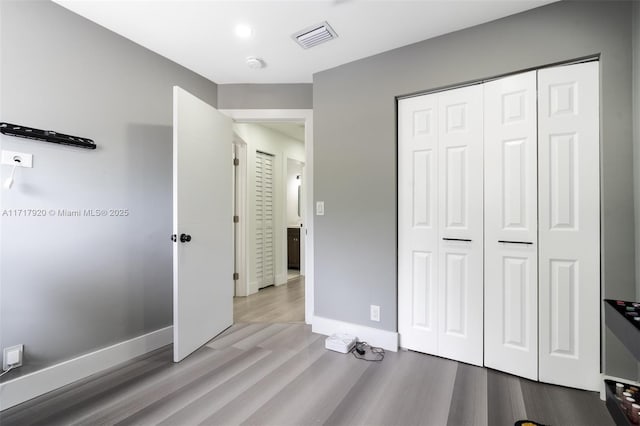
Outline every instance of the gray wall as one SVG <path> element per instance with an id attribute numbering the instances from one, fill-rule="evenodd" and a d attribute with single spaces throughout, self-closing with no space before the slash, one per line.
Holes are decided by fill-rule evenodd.
<path id="1" fill-rule="evenodd" d="M 634 186 L 636 238 L 636 300 L 640 300 L 640 120 L 636 119 L 634 122 Z M 635 2 L 633 8 L 633 93 L 634 117 L 640 117 L 640 2 Z"/>
<path id="2" fill-rule="evenodd" d="M 1 209 L 129 209 L 129 217 L 98 218 L 84 217 L 1 217 L 1 286 L 0 347 L 25 343 L 25 367 L 3 377 L 8 379 L 172 324 L 172 261 L 170 236 L 172 224 L 172 86 L 177 84 L 216 106 L 217 85 L 48 1 L 2 1 L 1 6 L 0 120 L 95 139 L 99 149 L 92 151 L 2 136 L 1 148 L 34 154 L 34 169 L 18 170 L 14 189 L 1 192 Z M 9 167 L 2 166 L 2 180 L 9 174 Z"/>
<path id="3" fill-rule="evenodd" d="M 325 201 L 325 216 L 315 216 L 315 315 L 393 331 L 397 330 L 396 227 L 397 184 L 396 177 L 396 96 L 452 85 L 596 54 L 601 54 L 602 175 L 603 279 L 605 297 L 632 299 L 635 294 L 631 89 L 631 2 L 560 2 L 496 21 L 384 53 L 314 75 L 314 199 Z M 606 373 L 634 378 L 636 365 L 623 348 L 607 334 L 605 343 L 607 352 Z M 369 321 L 369 304 L 381 305 L 381 323 Z"/>
<path id="4" fill-rule="evenodd" d="M 640 2 L 635 2 L 633 8 L 633 99 L 634 122 L 634 187 L 636 239 L 635 241 L 636 255 L 636 295 L 635 300 L 640 300 L 640 118 L 640 84 Z M 640 363 L 638 363 L 638 376 L 640 379 Z"/>
<path id="5" fill-rule="evenodd" d="M 218 108 L 223 109 L 310 109 L 313 107 L 312 96 L 312 84 L 307 84 L 302 83 L 298 84 L 224 84 L 218 85 Z"/>

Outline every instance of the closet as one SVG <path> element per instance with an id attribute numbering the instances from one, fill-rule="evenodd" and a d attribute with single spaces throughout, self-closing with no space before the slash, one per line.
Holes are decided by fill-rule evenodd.
<path id="1" fill-rule="evenodd" d="M 403 328 L 401 336 L 403 346 L 423 352 L 435 354 L 482 366 L 482 305 L 477 302 L 483 298 L 482 274 L 483 264 L 482 147 L 482 88 L 478 85 L 404 100 L 399 103 L 399 138 L 404 142 L 399 153 L 399 224 L 400 229 L 399 282 L 404 283 L 402 301 L 409 303 L 399 308 L 400 323 L 409 327 Z"/>
<path id="2" fill-rule="evenodd" d="M 402 99 L 398 103 L 398 324 L 401 347 L 492 368 L 534 380 L 593 390 L 599 389 L 600 353 L 600 239 L 598 61 L 535 70 L 466 87 Z"/>
<path id="3" fill-rule="evenodd" d="M 256 280 L 259 289 L 275 284 L 275 249 L 274 226 L 274 156 L 257 150 L 256 155 L 255 180 L 256 184 L 255 191 L 255 236 Z"/>
<path id="4" fill-rule="evenodd" d="M 536 162 L 538 142 L 537 137 L 537 71 L 500 79 L 484 84 L 485 138 L 485 309 L 485 325 L 488 331 L 485 335 L 485 365 L 494 368 L 534 380 L 538 380 L 538 207 L 538 183 Z"/>

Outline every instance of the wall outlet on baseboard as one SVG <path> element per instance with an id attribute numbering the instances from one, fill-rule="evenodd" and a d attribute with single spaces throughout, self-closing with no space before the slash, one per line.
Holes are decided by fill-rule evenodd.
<path id="1" fill-rule="evenodd" d="M 3 348 L 3 361 L 2 370 L 5 371 L 10 368 L 16 368 L 22 366 L 23 357 L 24 345 L 20 344 L 11 347 Z"/>
<path id="2" fill-rule="evenodd" d="M 379 322 L 380 320 L 380 306 L 376 305 L 370 305 L 370 319 L 373 321 Z"/>

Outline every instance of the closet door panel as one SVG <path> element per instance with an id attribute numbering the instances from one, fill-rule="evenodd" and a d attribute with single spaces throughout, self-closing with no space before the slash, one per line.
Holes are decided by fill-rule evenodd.
<path id="1" fill-rule="evenodd" d="M 437 178 L 437 143 L 438 131 L 436 95 L 426 95 L 398 101 L 399 130 L 398 169 L 398 296 L 399 303 L 398 322 L 401 347 L 432 354 L 437 354 L 437 307 L 438 227 L 437 207 L 438 203 Z"/>
<path id="2" fill-rule="evenodd" d="M 600 280 L 599 135 L 599 107 L 598 62 L 587 63 L 540 70 L 538 74 L 539 97 L 539 206 L 540 268 L 539 272 L 540 336 L 539 372 L 541 381 L 596 391 L 600 384 Z"/>
<path id="3" fill-rule="evenodd" d="M 492 81 L 484 85 L 485 141 L 484 171 L 485 183 L 485 312 L 485 366 L 535 380 L 538 380 L 538 358 L 537 205 L 537 137 L 536 72 L 534 71 Z"/>
<path id="4" fill-rule="evenodd" d="M 255 238 L 256 280 L 259 289 L 275 284 L 275 251 L 273 198 L 274 198 L 273 184 L 274 180 L 274 156 L 269 154 L 257 151 L 256 154 L 256 160 L 255 217 L 256 221 Z"/>
<path id="5" fill-rule="evenodd" d="M 481 366 L 483 362 L 483 303 L 483 134 L 482 85 L 468 87 L 438 93 L 438 121 L 439 195 L 438 199 L 439 237 L 438 295 L 439 317 L 438 354 L 445 357 Z"/>

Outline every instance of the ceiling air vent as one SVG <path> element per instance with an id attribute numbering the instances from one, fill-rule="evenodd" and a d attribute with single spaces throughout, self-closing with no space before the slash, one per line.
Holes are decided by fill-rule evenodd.
<path id="1" fill-rule="evenodd" d="M 330 26 L 327 22 L 325 22 L 309 27 L 303 30 L 299 31 L 292 35 L 292 37 L 302 48 L 307 49 L 328 41 L 338 37 L 334 30 Z"/>

